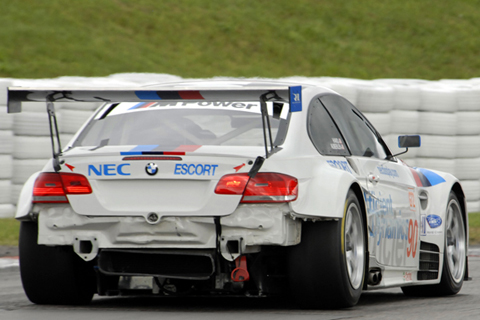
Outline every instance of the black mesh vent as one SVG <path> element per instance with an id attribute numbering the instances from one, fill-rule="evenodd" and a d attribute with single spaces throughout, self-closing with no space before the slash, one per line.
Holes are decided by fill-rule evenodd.
<path id="1" fill-rule="evenodd" d="M 183 253 L 159 251 L 112 250 L 102 250 L 99 256 L 98 262 L 100 271 L 107 274 L 126 275 L 144 275 L 159 276 L 183 279 L 207 279 L 214 273 L 214 263 L 213 254 L 205 252 L 195 252 L 187 251 Z"/>
<path id="2" fill-rule="evenodd" d="M 421 242 L 420 247 L 420 254 L 419 271 L 417 275 L 417 280 L 433 280 L 438 278 L 439 272 L 439 248 L 434 244 L 429 243 L 425 242 Z"/>

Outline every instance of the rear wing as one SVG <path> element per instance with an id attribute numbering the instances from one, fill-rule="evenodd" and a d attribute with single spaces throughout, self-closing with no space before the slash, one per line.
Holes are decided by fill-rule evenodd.
<path id="1" fill-rule="evenodd" d="M 119 88 L 115 89 L 109 88 L 42 88 L 14 87 L 8 88 L 8 98 L 7 113 L 21 113 L 23 101 L 36 102 L 46 102 L 46 109 L 48 113 L 52 146 L 53 164 L 55 171 L 61 171 L 59 157 L 62 153 L 57 122 L 53 102 L 142 102 L 187 100 L 192 101 L 231 101 L 235 102 L 252 101 L 260 101 L 261 107 L 265 152 L 265 157 L 258 156 L 249 173 L 251 177 L 255 176 L 265 159 L 280 149 L 273 144 L 270 122 L 267 109 L 266 102 L 270 101 L 285 102 L 289 104 L 290 112 L 297 112 L 302 110 L 301 86 L 271 85 L 267 86 L 247 86 L 235 88 L 203 88 L 195 90 L 188 88 L 171 87 L 151 88 Z"/>
<path id="2" fill-rule="evenodd" d="M 136 102 L 157 101 L 180 100 L 203 101 L 201 100 L 216 101 L 262 101 L 262 95 L 267 102 L 269 99 L 280 100 L 290 103 L 290 112 L 301 111 L 301 86 L 281 86 L 261 87 L 217 88 L 205 88 L 200 90 L 163 88 L 158 89 L 132 88 L 120 88 L 116 89 L 108 88 L 44 88 L 12 87 L 8 88 L 8 113 L 18 113 L 22 111 L 22 107 L 21 103 L 24 101 L 37 102 Z"/>

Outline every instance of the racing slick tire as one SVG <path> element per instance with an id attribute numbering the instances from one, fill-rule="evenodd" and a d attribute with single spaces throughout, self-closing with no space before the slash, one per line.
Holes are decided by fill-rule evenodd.
<path id="1" fill-rule="evenodd" d="M 421 286 L 402 287 L 403 294 L 411 296 L 438 296 L 453 295 L 458 293 L 463 285 L 466 269 L 466 237 L 465 226 L 461 207 L 455 194 L 451 192 L 449 198 L 445 218 L 445 240 L 443 268 L 440 283 L 435 285 Z"/>
<path id="2" fill-rule="evenodd" d="M 30 301 L 37 304 L 76 305 L 88 304 L 91 300 L 96 289 L 95 273 L 92 265 L 84 261 L 74 253 L 72 247 L 66 246 L 61 246 L 51 247 L 37 244 L 38 228 L 37 223 L 23 221 L 20 226 L 19 247 L 19 257 L 21 278 L 24 290 Z"/>
<path id="3" fill-rule="evenodd" d="M 289 278 L 291 293 L 299 306 L 305 308 L 319 308 L 323 309 L 344 308 L 354 306 L 359 300 L 364 283 L 366 266 L 366 242 L 364 221 L 361 206 L 353 191 L 349 191 L 346 199 L 343 219 L 337 221 L 307 222 L 303 223 L 301 243 L 291 248 L 289 259 Z"/>

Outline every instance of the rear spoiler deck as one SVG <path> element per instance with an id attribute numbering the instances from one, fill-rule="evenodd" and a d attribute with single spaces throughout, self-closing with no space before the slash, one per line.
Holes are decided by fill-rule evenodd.
<path id="1" fill-rule="evenodd" d="M 55 171 L 59 171 L 60 167 L 58 158 L 61 153 L 61 148 L 58 127 L 53 102 L 135 102 L 180 100 L 199 101 L 232 101 L 236 102 L 249 101 L 260 101 L 261 107 L 264 134 L 265 158 L 259 156 L 249 175 L 254 176 L 262 165 L 264 160 L 277 151 L 273 144 L 269 119 L 266 105 L 266 101 L 280 101 L 289 102 L 290 112 L 302 111 L 301 86 L 272 85 L 267 87 L 263 86 L 249 86 L 234 88 L 203 88 L 199 90 L 175 87 L 148 88 L 42 88 L 12 87 L 8 88 L 8 100 L 7 113 L 21 113 L 23 101 L 36 102 L 46 102 L 49 120 Z M 55 148 L 55 141 L 58 147 Z"/>
<path id="2" fill-rule="evenodd" d="M 18 113 L 22 111 L 21 102 L 25 101 L 36 102 L 135 102 L 177 100 L 187 100 L 200 101 L 204 100 L 213 101 L 258 101 L 262 95 L 272 93 L 286 102 L 290 103 L 290 111 L 301 111 L 301 86 L 282 86 L 260 87 L 220 88 L 207 88 L 199 90 L 163 88 L 159 89 L 131 88 L 120 88 L 116 89 L 108 88 L 42 88 L 12 87 L 8 88 L 8 113 Z"/>

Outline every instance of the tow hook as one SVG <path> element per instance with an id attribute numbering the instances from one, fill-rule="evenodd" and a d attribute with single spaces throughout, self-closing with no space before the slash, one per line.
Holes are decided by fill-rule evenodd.
<path id="1" fill-rule="evenodd" d="M 232 281 L 237 282 L 244 282 L 249 280 L 249 273 L 247 269 L 247 263 L 246 256 L 239 256 L 235 261 L 236 268 L 232 271 L 231 276 Z"/>

